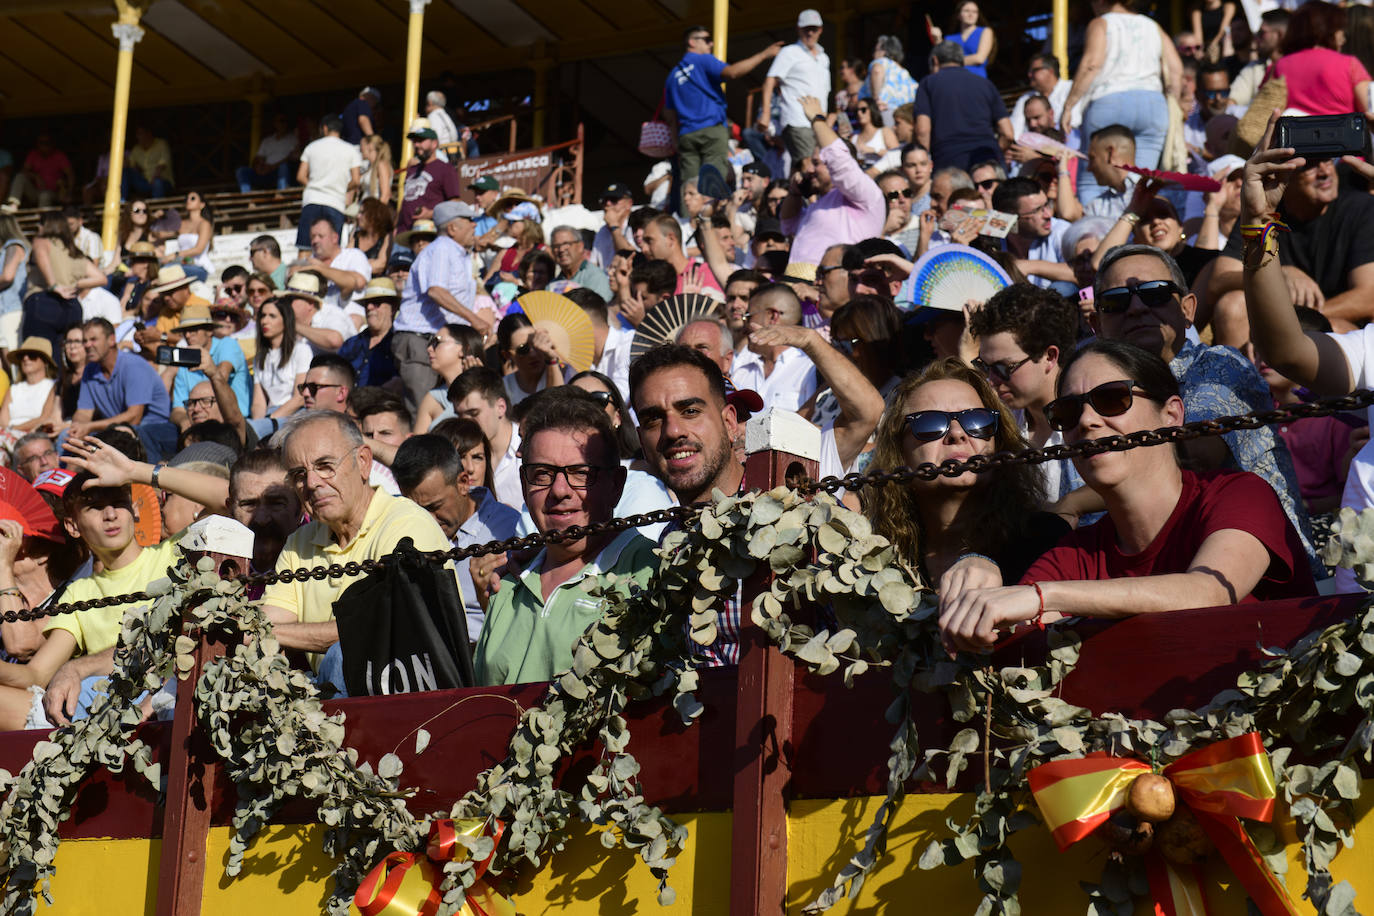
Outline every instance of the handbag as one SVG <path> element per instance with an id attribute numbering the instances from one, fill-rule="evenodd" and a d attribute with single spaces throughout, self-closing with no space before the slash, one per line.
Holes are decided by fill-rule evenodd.
<path id="1" fill-rule="evenodd" d="M 642 123 L 638 147 L 639 152 L 651 158 L 662 159 L 672 157 L 676 152 L 676 142 L 671 127 L 660 118 L 666 99 L 666 91 L 651 119 Z"/>

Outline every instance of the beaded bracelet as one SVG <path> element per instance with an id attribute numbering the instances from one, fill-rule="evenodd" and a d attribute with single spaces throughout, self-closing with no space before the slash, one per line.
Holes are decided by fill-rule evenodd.
<path id="1" fill-rule="evenodd" d="M 1291 230 L 1275 213 L 1259 220 L 1241 224 L 1241 234 L 1244 241 L 1244 251 L 1243 255 L 1245 266 L 1255 270 L 1266 265 L 1278 254 L 1278 232 Z"/>

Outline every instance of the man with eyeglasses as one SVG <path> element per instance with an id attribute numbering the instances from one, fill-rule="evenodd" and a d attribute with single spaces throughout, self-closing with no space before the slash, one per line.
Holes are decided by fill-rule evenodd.
<path id="1" fill-rule="evenodd" d="M 669 74 L 665 84 L 664 115 L 670 125 L 675 125 L 678 136 L 679 180 L 684 182 L 696 177 L 702 164 L 712 164 L 724 175 L 729 169 L 729 133 L 725 97 L 720 83 L 748 74 L 765 61 L 774 58 L 783 47 L 783 42 L 777 42 L 742 60 L 728 65 L 713 55 L 713 40 L 707 27 L 696 25 L 684 30 L 686 53 Z"/>
<path id="2" fill-rule="evenodd" d="M 241 348 L 236 340 L 213 336 L 216 326 L 209 309 L 202 306 L 190 306 L 183 313 L 182 322 L 174 329 L 183 335 L 182 346 L 209 353 L 209 363 L 216 368 L 218 374 L 226 379 L 235 397 L 241 416 L 249 415 L 251 396 L 248 368 Z M 182 366 L 177 369 L 171 389 L 171 419 L 182 431 L 191 423 L 186 404 L 193 388 L 200 383 L 210 381 L 209 377 L 198 368 Z M 203 356 L 201 366 L 206 365 Z"/>
<path id="3" fill-rule="evenodd" d="M 418 550 L 447 550 L 450 543 L 429 513 L 409 500 L 398 498 L 369 484 L 373 453 L 355 423 L 341 413 L 309 410 L 292 418 L 279 435 L 288 480 L 312 519 L 288 537 L 275 565 L 277 571 L 375 560 L 393 552 L 402 539 L 410 538 Z M 264 613 L 275 625 L 275 636 L 283 647 L 308 652 L 312 666 L 318 669 L 320 656 L 339 640 L 333 605 L 359 577 L 275 583 L 266 587 L 262 600 Z"/>
<path id="4" fill-rule="evenodd" d="M 490 685 L 548 680 L 571 665 L 576 641 L 601 615 L 603 600 L 588 595 L 588 587 L 610 585 L 605 575 L 614 574 L 616 589 L 645 585 L 657 562 L 653 543 L 632 529 L 547 544 L 522 571 L 509 570 L 487 604 L 485 621 L 474 654 L 474 669 L 479 683 Z M 571 386 L 546 392 L 535 400 L 523 421 L 524 436 L 520 474 L 524 499 L 537 530 L 543 534 L 606 522 L 612 517 L 626 480 L 615 433 L 606 411 L 586 392 Z"/>
<path id="5" fill-rule="evenodd" d="M 13 469 L 31 483 L 42 473 L 59 467 L 58 454 L 51 439 L 45 434 L 36 432 L 25 435 L 16 442 L 13 451 Z"/>
<path id="6" fill-rule="evenodd" d="M 558 279 L 569 280 L 594 292 L 604 300 L 611 299 L 609 280 L 605 272 L 589 260 L 584 238 L 580 230 L 568 225 L 555 227 L 550 237 L 550 251 L 559 268 Z"/>
<path id="7" fill-rule="evenodd" d="M 805 352 L 794 346 L 765 344 L 754 339 L 754 332 L 774 325 L 797 326 L 802 325 L 802 306 L 799 298 L 790 287 L 782 283 L 774 283 L 756 289 L 750 299 L 745 319 L 750 335 L 747 346 L 736 355 L 732 380 L 738 388 L 755 390 L 762 398 L 765 409 L 770 407 L 799 412 L 811 402 L 817 390 L 818 379 L 815 365 Z"/>
<path id="8" fill-rule="evenodd" d="M 1272 409 L 1273 401 L 1266 383 L 1253 363 L 1232 347 L 1203 345 L 1187 339 L 1187 332 L 1195 317 L 1198 299 L 1187 289 L 1182 271 L 1168 254 L 1152 246 L 1131 244 L 1113 248 L 1101 262 L 1094 285 L 1095 327 L 1102 337 L 1125 340 L 1162 357 L 1178 381 L 1188 422 Z M 1302 538 L 1315 577 L 1324 578 L 1326 574 L 1312 546 L 1310 526 L 1288 449 L 1270 426 L 1180 443 L 1186 465 L 1193 470 L 1239 469 L 1260 475 L 1275 491 L 1285 511 Z"/>
<path id="9" fill-rule="evenodd" d="M 1014 105 L 1010 116 L 1015 135 L 1019 137 L 1024 131 L 1037 129 L 1028 122 L 1025 110 L 1026 103 L 1032 98 L 1038 96 L 1045 99 L 1052 119 L 1048 126 L 1059 126 L 1060 116 L 1072 88 L 1072 79 L 1060 79 L 1060 63 L 1053 54 L 1042 53 L 1031 57 L 1026 76 L 1031 88 L 1019 97 Z M 1081 115 L 1081 105 L 1076 110 L 1076 115 Z"/>
<path id="10" fill-rule="evenodd" d="M 1039 183 L 1030 178 L 1018 177 L 1006 180 L 993 196 L 993 206 L 999 211 L 1016 214 L 1018 218 L 1015 228 L 1006 238 L 1006 248 L 1018 259 L 1016 264 L 1035 286 L 1053 288 L 1062 295 L 1073 297 L 1079 292 L 1073 269 L 1062 261 L 1062 239 L 1070 224 L 1053 216 L 1053 206 Z"/>

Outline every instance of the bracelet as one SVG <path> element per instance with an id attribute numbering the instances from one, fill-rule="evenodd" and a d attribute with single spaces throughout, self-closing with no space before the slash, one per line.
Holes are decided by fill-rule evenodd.
<path id="1" fill-rule="evenodd" d="M 984 554 L 973 552 L 965 552 L 958 557 L 952 565 L 956 565 L 966 559 L 973 558 L 979 558 L 987 561 L 1000 568 L 999 564 L 992 558 Z"/>
<path id="2" fill-rule="evenodd" d="M 1243 263 L 1245 268 L 1255 270 L 1264 267 L 1278 255 L 1278 233 L 1282 231 L 1291 231 L 1275 212 L 1262 219 L 1243 222 L 1240 228 L 1243 241 Z"/>
<path id="3" fill-rule="evenodd" d="M 1033 620 L 1034 626 L 1039 630 L 1044 631 L 1045 625 L 1043 618 L 1045 611 L 1045 605 L 1043 593 L 1039 584 L 1033 581 L 1031 584 L 1037 595 L 1039 603 L 1038 610 Z"/>
<path id="4" fill-rule="evenodd" d="M 150 476 L 151 486 L 156 489 L 160 489 L 159 478 L 160 472 L 167 466 L 165 462 L 159 462 L 153 466 Z"/>
<path id="5" fill-rule="evenodd" d="M 23 596 L 18 587 L 8 587 L 6 588 L 0 588 L 0 596 L 8 594 L 12 594 L 19 597 L 23 600 Z"/>
<path id="6" fill-rule="evenodd" d="M 1118 220 L 1123 220 L 1136 227 L 1141 221 L 1141 217 L 1140 215 L 1130 211 L 1123 211 Z"/>

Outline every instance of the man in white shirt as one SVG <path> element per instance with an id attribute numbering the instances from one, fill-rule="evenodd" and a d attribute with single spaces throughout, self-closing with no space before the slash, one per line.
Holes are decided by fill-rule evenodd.
<path id="1" fill-rule="evenodd" d="M 69 205 L 63 208 L 62 214 L 72 235 L 78 249 L 95 263 L 99 264 L 103 253 L 102 241 L 99 235 L 86 228 L 79 208 L 73 205 Z"/>
<path id="2" fill-rule="evenodd" d="M 251 165 L 239 167 L 235 173 L 240 192 L 245 193 L 255 190 L 277 189 L 286 190 L 290 180 L 289 166 L 298 149 L 298 138 L 285 115 L 278 113 L 273 118 L 273 133 L 261 140 Z"/>
<path id="3" fill-rule="evenodd" d="M 305 261 L 305 268 L 319 273 L 328 283 L 324 303 L 340 308 L 351 317 L 356 314 L 355 329 L 360 328 L 365 315 L 360 297 L 372 272 L 366 254 L 357 248 L 341 248 L 339 235 L 328 218 L 319 218 L 310 228 L 312 256 Z"/>
<path id="4" fill-rule="evenodd" d="M 521 438 L 518 430 L 508 417 L 509 401 L 501 375 L 487 367 L 483 366 L 466 370 L 457 377 L 449 388 L 449 400 L 456 416 L 477 422 L 490 446 L 493 486 L 496 497 L 500 502 L 517 510 L 523 509 L 525 504 L 519 476 Z"/>
<path id="5" fill-rule="evenodd" d="M 450 161 L 450 157 L 444 149 L 445 145 L 458 143 L 459 139 L 457 127 L 446 109 L 446 96 L 440 91 L 431 91 L 425 97 L 425 115 L 436 135 L 439 145 L 437 157 L 444 161 Z M 463 158 L 455 153 L 452 158 Z"/>
<path id="6" fill-rule="evenodd" d="M 1053 120 L 1050 126 L 1057 126 L 1060 122 L 1064 105 L 1072 88 L 1072 80 L 1060 79 L 1060 67 L 1058 59 L 1053 54 L 1039 54 L 1031 58 L 1027 74 L 1031 89 L 1018 98 L 1010 115 L 1015 135 L 1018 137 L 1028 129 L 1024 106 L 1030 98 L 1039 95 L 1047 99 L 1053 112 Z M 1075 119 L 1081 117 L 1082 103 L 1075 110 Z"/>
<path id="7" fill-rule="evenodd" d="M 278 293 L 275 298 L 281 308 L 291 308 L 296 321 L 297 334 L 308 342 L 316 353 L 337 351 L 343 342 L 357 333 L 357 329 L 339 306 L 325 303 L 322 297 L 322 284 L 318 275 L 311 271 L 298 271 L 289 278 L 286 289 Z"/>
<path id="8" fill-rule="evenodd" d="M 765 408 L 774 407 L 796 412 L 813 400 L 819 384 L 815 365 L 803 351 L 795 347 L 758 344 L 753 338 L 753 332 L 765 327 L 780 325 L 799 326 L 803 322 L 801 301 L 790 287 L 776 283 L 758 288 L 751 296 L 745 318 L 750 334 L 749 344 L 735 357 L 732 379 L 737 389 L 751 389 L 761 396 Z"/>
<path id="9" fill-rule="evenodd" d="M 799 40 L 777 53 L 764 81 L 758 128 L 770 136 L 773 93 L 780 89 L 782 102 L 781 112 L 783 140 L 794 163 L 811 156 L 815 148 L 815 138 L 809 121 L 801 106 L 801 98 L 812 97 L 820 100 L 822 113 L 827 111 L 832 81 L 828 56 L 818 44 L 823 25 L 821 15 L 814 8 L 800 12 L 797 24 Z"/>
<path id="10" fill-rule="evenodd" d="M 1102 193 L 1084 204 L 1084 215 L 1108 217 L 1115 220 L 1124 212 L 1139 176 L 1120 167 L 1124 165 L 1135 165 L 1136 146 L 1134 136 L 1129 129 L 1121 125 L 1111 125 L 1098 130 L 1089 138 L 1088 165 Z"/>
<path id="11" fill-rule="evenodd" d="M 310 250 L 310 227 L 318 217 L 328 218 L 337 231 L 341 231 L 351 186 L 358 186 L 362 163 L 358 147 L 341 140 L 342 119 L 332 114 L 321 118 L 321 137 L 305 147 L 297 173 L 297 182 L 303 185 L 301 217 L 298 226 L 296 245 L 301 252 Z"/>

